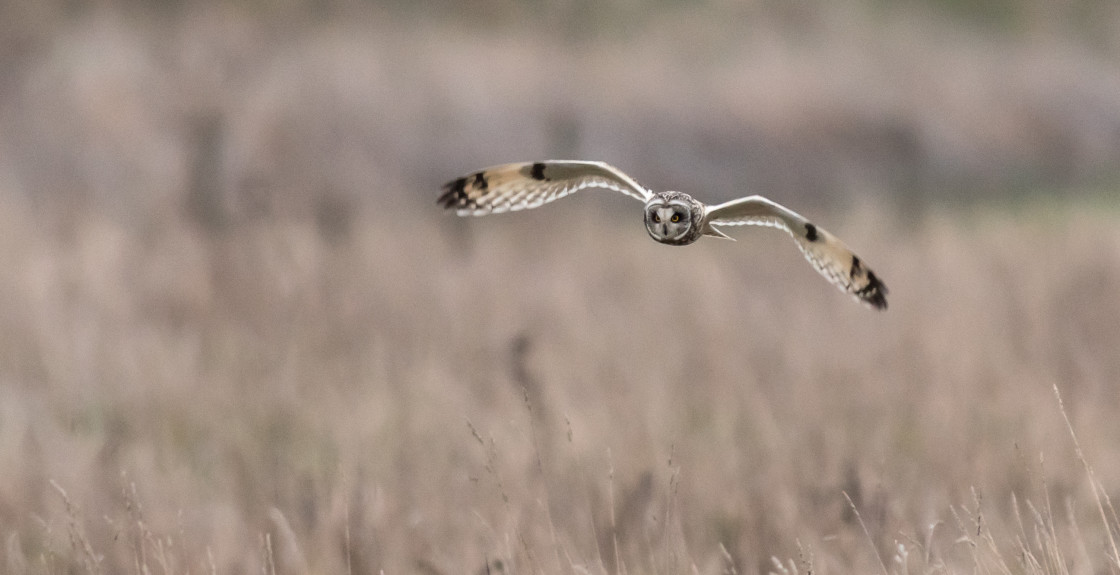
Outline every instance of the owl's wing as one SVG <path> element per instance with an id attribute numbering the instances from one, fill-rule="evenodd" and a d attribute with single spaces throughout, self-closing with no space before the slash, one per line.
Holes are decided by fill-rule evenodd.
<path id="1" fill-rule="evenodd" d="M 453 210 L 460 216 L 472 215 L 476 216 L 534 208 L 586 188 L 599 188 L 621 192 L 644 202 L 653 195 L 650 191 L 616 168 L 602 162 L 550 160 L 545 162 L 508 164 L 491 167 L 447 183 L 443 188 L 444 193 L 438 198 L 438 203 L 445 208 Z"/>
<path id="2" fill-rule="evenodd" d="M 832 234 L 810 222 L 802 216 L 757 194 L 706 208 L 705 223 L 710 226 L 758 225 L 780 228 L 790 233 L 806 258 L 820 274 L 843 291 L 853 296 L 858 301 L 879 310 L 887 309 L 887 287 L 847 246 Z"/>

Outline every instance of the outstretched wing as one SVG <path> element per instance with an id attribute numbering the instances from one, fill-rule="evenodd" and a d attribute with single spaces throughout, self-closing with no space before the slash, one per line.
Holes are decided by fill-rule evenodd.
<path id="1" fill-rule="evenodd" d="M 758 225 L 780 228 L 790 233 L 807 259 L 820 274 L 843 291 L 851 295 L 860 302 L 880 310 L 887 308 L 886 295 L 889 291 L 869 267 L 842 242 L 830 233 L 815 225 L 799 214 L 765 198 L 757 195 L 735 200 L 707 208 L 704 222 L 710 226 Z"/>
<path id="2" fill-rule="evenodd" d="M 616 168 L 602 162 L 550 160 L 545 162 L 508 164 L 491 167 L 447 183 L 443 188 L 444 193 L 438 198 L 438 203 L 445 208 L 455 210 L 459 216 L 471 215 L 475 216 L 534 208 L 586 188 L 599 188 L 621 192 L 644 202 L 652 196 L 651 192 Z"/>

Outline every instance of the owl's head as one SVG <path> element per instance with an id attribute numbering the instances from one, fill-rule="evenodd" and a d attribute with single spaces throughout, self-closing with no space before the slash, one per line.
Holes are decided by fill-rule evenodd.
<path id="1" fill-rule="evenodd" d="M 673 244 L 681 244 L 690 243 L 699 237 L 697 230 L 702 212 L 701 204 L 686 194 L 679 192 L 663 192 L 654 195 L 646 204 L 644 217 L 647 230 L 652 238 L 662 243 Z"/>

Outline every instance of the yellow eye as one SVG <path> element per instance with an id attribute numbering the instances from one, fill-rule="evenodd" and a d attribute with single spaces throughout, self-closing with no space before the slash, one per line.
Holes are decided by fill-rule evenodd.
<path id="1" fill-rule="evenodd" d="M 680 214 L 675 213 L 670 220 L 675 223 L 679 222 L 681 218 Z"/>
<path id="2" fill-rule="evenodd" d="M 655 214 L 653 216 L 653 221 L 654 219 L 655 223 L 660 223 L 661 221 L 659 215 Z"/>

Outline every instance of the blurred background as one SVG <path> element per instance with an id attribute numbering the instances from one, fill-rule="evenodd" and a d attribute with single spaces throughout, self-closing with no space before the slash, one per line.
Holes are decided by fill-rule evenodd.
<path id="1" fill-rule="evenodd" d="M 482 0 L 473 2 L 18 0 L 0 3 L 0 482 L 0 571 L 8 573 L 570 573 L 1117 572 L 1113 499 L 1120 494 L 1120 4 L 1107 0 L 568 1 Z M 442 183 L 493 164 L 553 158 L 607 160 L 654 190 L 679 189 L 711 203 L 757 192 L 784 203 L 843 238 L 891 288 L 889 312 L 860 308 L 817 277 L 785 235 L 764 229 L 733 230 L 739 240 L 672 249 L 649 241 L 631 199 L 591 192 L 534 211 L 477 219 L 455 219 L 434 205 Z"/>

